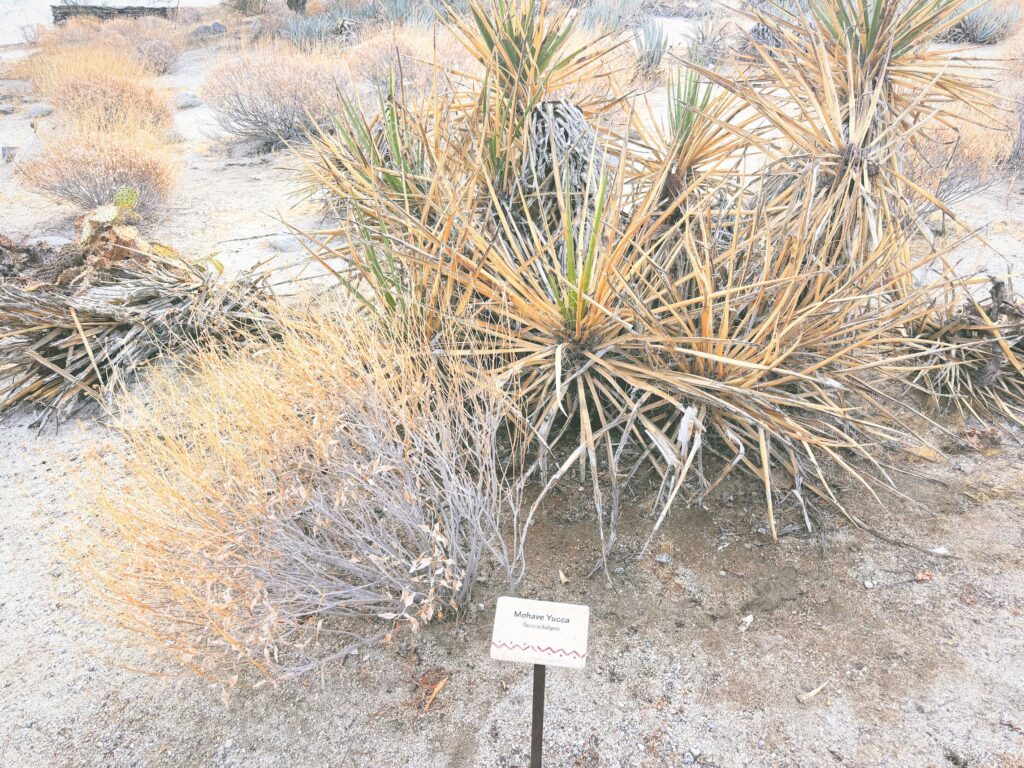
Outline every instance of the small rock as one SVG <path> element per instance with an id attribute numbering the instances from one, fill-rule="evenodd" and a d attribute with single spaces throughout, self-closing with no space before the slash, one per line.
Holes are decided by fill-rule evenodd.
<path id="1" fill-rule="evenodd" d="M 53 107 L 48 104 L 41 103 L 39 104 L 35 104 L 27 108 L 25 112 L 26 116 L 31 119 L 35 119 L 45 117 L 49 115 L 53 112 Z"/>
<path id="2" fill-rule="evenodd" d="M 877 583 L 872 580 L 868 579 L 863 582 L 865 588 L 870 590 L 875 588 L 876 584 Z"/>
<path id="3" fill-rule="evenodd" d="M 197 40 L 208 39 L 223 36 L 227 30 L 223 24 L 216 21 L 210 24 L 202 25 L 192 30 L 189 36 L 192 39 Z"/>
<path id="4" fill-rule="evenodd" d="M 9 115 L 14 113 L 15 109 L 14 105 L 10 104 L 0 104 L 0 115 Z"/>
<path id="5" fill-rule="evenodd" d="M 682 763 L 685 765 L 693 765 L 696 761 L 696 757 L 690 752 L 688 751 L 684 754 Z"/>
<path id="6" fill-rule="evenodd" d="M 181 110 L 191 109 L 199 106 L 203 103 L 199 96 L 190 92 L 180 92 L 175 98 L 174 102 L 176 109 Z"/>
<path id="7" fill-rule="evenodd" d="M 655 561 L 660 564 L 666 565 L 672 563 L 673 559 L 671 555 L 666 553 L 656 555 Z"/>

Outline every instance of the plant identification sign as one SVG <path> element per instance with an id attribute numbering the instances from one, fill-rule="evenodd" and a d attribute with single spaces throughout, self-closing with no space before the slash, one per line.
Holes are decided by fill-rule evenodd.
<path id="1" fill-rule="evenodd" d="M 586 662 L 590 606 L 521 599 L 506 596 L 498 598 L 491 645 L 491 658 L 496 660 L 582 669 Z"/>

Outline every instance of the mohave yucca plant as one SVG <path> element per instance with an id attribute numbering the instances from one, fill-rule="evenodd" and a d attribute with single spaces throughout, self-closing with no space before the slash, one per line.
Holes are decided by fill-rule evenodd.
<path id="1" fill-rule="evenodd" d="M 805 209 L 808 237 L 819 239 L 827 222 L 840 219 L 846 222 L 835 243 L 822 243 L 845 263 L 871 253 L 887 232 L 914 230 L 931 237 L 919 214 L 924 202 L 952 217 L 947 207 L 910 175 L 911 161 L 938 128 L 956 124 L 951 109 L 959 103 L 973 106 L 980 121 L 996 103 L 977 67 L 968 68 L 958 60 L 957 53 L 929 46 L 936 33 L 954 24 L 962 0 L 916 0 L 906 3 L 889 0 L 809 0 L 806 13 L 793 13 L 780 4 L 757 13 L 759 22 L 768 28 L 785 53 L 749 39 L 749 66 L 737 80 L 706 70 L 701 71 L 721 87 L 740 96 L 762 115 L 774 142 L 765 156 L 765 172 L 760 204 L 787 219 L 795 207 Z M 909 240 L 895 266 L 904 266 L 909 259 Z"/>
<path id="2" fill-rule="evenodd" d="M 554 97 L 554 84 L 561 76 L 585 77 L 591 55 L 565 49 L 570 22 L 530 0 L 471 5 L 476 24 L 459 27 L 463 42 L 484 64 L 485 76 L 448 97 L 437 94 L 417 110 L 387 101 L 371 116 L 354 106 L 305 153 L 309 178 L 345 204 L 347 215 L 337 229 L 321 233 L 321 257 L 373 311 L 400 313 L 412 308 L 438 329 L 454 322 L 466 332 L 460 351 L 522 394 L 521 430 L 534 447 L 534 467 L 549 488 L 576 465 L 591 480 L 605 553 L 614 545 L 622 486 L 642 470 L 659 476 L 656 529 L 677 498 L 698 499 L 739 466 L 763 483 L 771 535 L 776 535 L 775 502 L 785 491 L 798 500 L 808 528 L 820 502 L 850 513 L 833 483 L 837 469 L 875 494 L 881 486 L 896 490 L 879 446 L 905 447 L 920 441 L 903 427 L 885 381 L 900 384 L 926 354 L 907 342 L 906 327 L 933 311 L 929 288 L 915 287 L 910 275 L 927 260 L 911 261 L 907 244 L 912 225 L 900 202 L 913 187 L 889 146 L 880 158 L 856 151 L 858 144 L 902 140 L 931 108 L 928 82 L 938 82 L 944 98 L 975 93 L 946 83 L 929 62 L 901 65 L 896 79 L 864 103 L 849 94 L 890 77 L 892 64 L 858 38 L 818 33 L 812 46 L 784 27 L 830 100 L 811 111 L 814 88 L 782 78 L 765 94 L 698 66 L 672 85 L 676 106 L 669 128 L 633 130 L 618 138 L 602 128 L 598 114 Z M 866 36 L 885 38 L 893 54 L 906 49 L 913 26 L 930 18 L 919 7 L 911 22 L 890 8 Z M 817 117 L 835 118 L 806 126 L 770 98 L 773 94 Z M 843 107 L 837 104 L 841 49 L 851 73 Z M 783 161 L 791 178 L 777 186 L 774 175 Z M 881 182 L 871 163 L 889 163 Z M 896 120 L 888 135 L 877 114 Z M 818 29 L 830 19 L 820 2 Z"/>

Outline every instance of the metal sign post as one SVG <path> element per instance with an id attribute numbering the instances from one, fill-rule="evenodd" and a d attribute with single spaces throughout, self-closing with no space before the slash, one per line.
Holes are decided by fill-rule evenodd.
<path id="1" fill-rule="evenodd" d="M 544 712 L 544 701 L 546 677 L 546 666 L 542 664 L 535 664 L 533 674 L 533 705 L 531 729 L 531 757 L 530 768 L 542 768 Z"/>
<path id="2" fill-rule="evenodd" d="M 531 757 L 530 768 L 542 768 L 544 709 L 547 666 L 558 666 L 577 669 L 585 668 L 589 622 L 589 606 L 501 597 L 497 604 L 491 647 L 491 657 L 496 660 L 533 664 L 533 697 L 531 735 Z"/>

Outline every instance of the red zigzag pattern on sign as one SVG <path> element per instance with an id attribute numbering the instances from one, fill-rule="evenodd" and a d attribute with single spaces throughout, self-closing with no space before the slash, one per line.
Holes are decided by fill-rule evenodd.
<path id="1" fill-rule="evenodd" d="M 496 647 L 508 650 L 513 650 L 534 651 L 564 657 L 586 658 L 586 653 L 581 654 L 575 650 L 569 651 L 559 648 L 546 647 L 527 644 L 506 643 L 499 641 L 492 641 L 492 647 Z"/>

